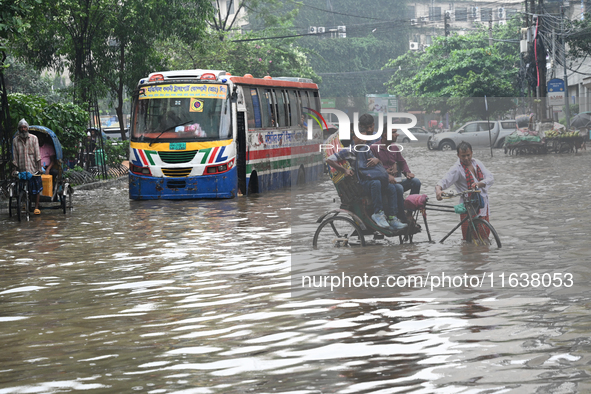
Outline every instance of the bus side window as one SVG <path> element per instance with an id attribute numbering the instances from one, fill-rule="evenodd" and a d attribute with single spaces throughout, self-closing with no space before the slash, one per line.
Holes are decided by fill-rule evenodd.
<path id="1" fill-rule="evenodd" d="M 305 91 L 302 92 L 303 97 L 305 95 L 307 103 L 306 107 L 308 107 L 312 109 L 317 110 L 317 109 L 315 106 L 315 104 L 311 92 L 312 91 Z M 311 112 L 310 110 L 309 112 Z"/>
<path id="2" fill-rule="evenodd" d="M 309 105 L 306 91 L 298 91 L 299 97 L 300 95 L 301 105 L 301 110 L 302 114 L 304 114 L 310 112 L 307 108 L 309 108 Z"/>
<path id="3" fill-rule="evenodd" d="M 262 120 L 261 107 L 258 93 L 256 88 L 250 88 L 250 100 L 246 99 L 247 106 L 251 103 L 253 109 L 249 116 L 249 128 L 251 124 L 251 117 L 254 123 L 253 127 L 258 128 L 262 128 Z M 249 109 L 247 108 L 247 112 Z"/>
<path id="4" fill-rule="evenodd" d="M 290 90 L 288 91 L 289 103 L 289 111 L 291 119 L 291 126 L 297 126 L 299 123 L 300 118 L 298 101 L 296 96 L 296 92 L 294 90 Z"/>
<path id="5" fill-rule="evenodd" d="M 255 128 L 255 117 L 253 103 L 253 98 L 251 95 L 251 89 L 243 88 L 244 95 L 244 102 L 246 107 L 247 125 L 247 129 L 251 129 Z M 259 112 L 259 124 L 260 122 L 260 110 Z"/>
<path id="6" fill-rule="evenodd" d="M 272 100 L 272 104 L 271 105 L 273 117 L 272 118 L 272 124 L 274 127 L 278 127 L 280 122 L 280 115 L 278 111 L 278 96 L 275 89 L 271 89 L 270 92 Z"/>
<path id="7" fill-rule="evenodd" d="M 273 103 L 270 89 L 265 89 L 263 95 L 261 95 L 261 103 L 263 118 L 263 127 L 275 127 L 275 118 L 272 105 Z"/>
<path id="8" fill-rule="evenodd" d="M 312 106 L 316 111 L 320 112 L 321 108 L 319 95 L 318 91 L 313 91 L 313 96 L 310 97 Z"/>
<path id="9" fill-rule="evenodd" d="M 285 103 L 283 94 L 283 90 L 277 89 L 275 91 L 275 96 L 277 100 L 276 102 L 278 126 L 281 127 L 285 127 L 289 125 L 289 122 L 287 118 L 286 119 Z"/>

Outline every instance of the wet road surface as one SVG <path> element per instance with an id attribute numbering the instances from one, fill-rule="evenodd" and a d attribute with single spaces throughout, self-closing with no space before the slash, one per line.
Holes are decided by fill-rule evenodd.
<path id="1" fill-rule="evenodd" d="M 335 190 L 328 179 L 304 188 L 220 201 L 129 201 L 126 184 L 74 194 L 74 212 L 45 211 L 28 222 L 17 223 L 3 211 L 0 220 L 0 346 L 0 393 L 106 392 L 201 393 L 589 393 L 590 332 L 589 245 L 591 210 L 587 181 L 591 155 L 506 156 L 497 149 L 492 160 L 488 151 L 474 152 L 496 176 L 491 192 L 491 220 L 504 242 L 502 249 L 478 248 L 463 243 L 458 232 L 443 244 L 426 242 L 426 233 L 417 234 L 414 244 L 399 245 L 398 240 L 362 248 L 311 251 L 311 240 L 319 215 L 337 207 Z M 418 288 L 405 287 L 303 288 L 291 280 L 292 273 L 360 276 L 457 275 L 495 275 L 495 286 Z M 435 152 L 412 146 L 404 152 L 412 171 L 422 180 L 424 192 L 434 199 L 433 185 L 455 161 L 455 152 Z M 534 284 L 500 287 L 500 273 L 573 273 L 573 285 L 569 287 Z M 452 229 L 458 218 L 448 213 L 428 212 L 429 227 L 436 241 Z"/>

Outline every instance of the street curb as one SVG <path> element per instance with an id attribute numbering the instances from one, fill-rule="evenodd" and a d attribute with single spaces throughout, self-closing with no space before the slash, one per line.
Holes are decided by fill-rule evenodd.
<path id="1" fill-rule="evenodd" d="M 79 190 L 93 190 L 101 188 L 106 188 L 122 182 L 128 180 L 128 175 L 124 175 L 115 179 L 104 180 L 85 184 L 73 186 L 74 191 Z"/>

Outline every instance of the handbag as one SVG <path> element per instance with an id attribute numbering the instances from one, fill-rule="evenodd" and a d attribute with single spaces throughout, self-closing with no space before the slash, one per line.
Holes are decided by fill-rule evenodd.
<path id="1" fill-rule="evenodd" d="M 469 199 L 470 203 L 475 207 L 479 209 L 481 209 L 485 207 L 484 199 L 481 194 L 482 193 L 471 193 L 471 195 Z"/>

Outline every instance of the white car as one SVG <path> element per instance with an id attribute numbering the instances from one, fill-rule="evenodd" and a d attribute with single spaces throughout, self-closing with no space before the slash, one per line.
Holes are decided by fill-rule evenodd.
<path id="1" fill-rule="evenodd" d="M 458 144 L 463 141 L 470 143 L 474 147 L 489 147 L 492 142 L 492 147 L 501 148 L 503 145 L 506 137 L 516 130 L 516 120 L 502 120 L 500 121 L 480 121 L 468 122 L 456 131 L 440 133 L 433 135 L 428 142 L 430 149 L 447 150 L 455 150 Z"/>
<path id="2" fill-rule="evenodd" d="M 424 146 L 435 133 L 427 130 L 422 127 L 412 127 L 408 129 L 417 139 L 417 141 L 410 140 L 410 138 L 406 136 L 407 135 L 400 131 L 399 132 L 398 142 L 405 143 L 419 143 Z"/>

